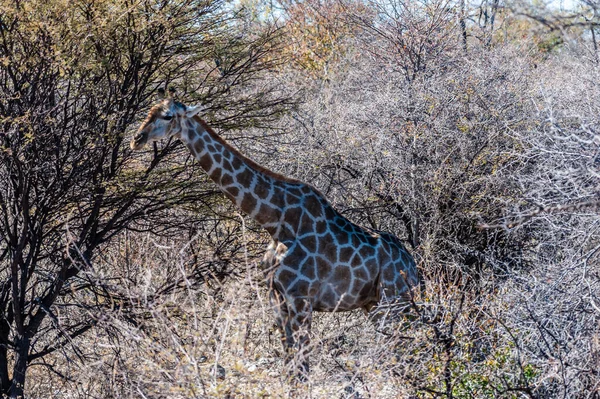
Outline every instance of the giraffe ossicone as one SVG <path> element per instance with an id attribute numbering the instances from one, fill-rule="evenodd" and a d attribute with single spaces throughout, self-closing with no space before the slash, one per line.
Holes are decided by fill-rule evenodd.
<path id="1" fill-rule="evenodd" d="M 280 175 L 265 168 L 243 155 L 213 131 L 197 114 L 203 109 L 199 106 L 187 106 L 168 97 L 153 107 L 131 142 L 131 149 L 140 150 L 146 143 L 168 137 L 175 137 L 184 142 L 201 166 L 229 199 L 240 209 L 258 222 L 273 238 L 262 261 L 267 267 L 275 316 L 289 360 L 295 357 L 302 372 L 309 372 L 305 353 L 308 349 L 310 325 L 313 311 L 347 311 L 361 308 L 367 313 L 382 300 L 409 304 L 412 300 L 412 289 L 418 285 L 417 269 L 413 258 L 394 235 L 361 227 L 349 221 L 333 208 L 317 189 L 306 183 Z"/>

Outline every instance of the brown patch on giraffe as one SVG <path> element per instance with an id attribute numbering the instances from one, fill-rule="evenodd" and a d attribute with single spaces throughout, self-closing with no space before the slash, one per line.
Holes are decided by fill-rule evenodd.
<path id="1" fill-rule="evenodd" d="M 391 259 L 395 259 L 394 260 L 402 258 L 399 252 L 398 247 L 394 245 L 393 245 L 391 246 L 390 247 L 390 251 Z"/>
<path id="2" fill-rule="evenodd" d="M 272 205 L 278 208 L 283 209 L 285 205 L 285 197 L 282 191 L 280 190 L 276 190 L 274 194 L 272 196 L 270 202 Z"/>
<path id="3" fill-rule="evenodd" d="M 302 265 L 300 272 L 302 275 L 311 280 L 314 280 L 316 276 L 315 263 L 314 259 L 309 257 Z"/>
<path id="4" fill-rule="evenodd" d="M 343 266 L 338 266 L 334 268 L 333 273 L 333 279 L 336 283 L 338 292 L 346 292 L 350 286 L 351 280 L 351 272 L 349 267 Z"/>
<path id="5" fill-rule="evenodd" d="M 373 247 L 369 246 L 362 246 L 359 250 L 360 255 L 364 258 L 367 258 L 372 256 L 375 254 L 375 250 Z"/>
<path id="6" fill-rule="evenodd" d="M 297 226 L 299 223 L 303 210 L 301 207 L 294 207 L 288 209 L 285 214 L 285 220 L 293 226 Z"/>
<path id="7" fill-rule="evenodd" d="M 292 230 L 288 224 L 282 223 L 281 223 L 279 227 L 279 239 L 282 240 L 290 240 L 295 238 L 296 236 L 296 232 Z"/>
<path id="8" fill-rule="evenodd" d="M 401 261 L 403 264 L 404 265 L 409 265 L 410 263 L 410 256 L 406 250 L 402 250 L 401 252 L 400 250 Z"/>
<path id="9" fill-rule="evenodd" d="M 288 256 L 295 261 L 303 261 L 304 259 L 307 255 L 306 251 L 299 245 L 295 245 L 295 247 L 293 250 Z"/>
<path id="10" fill-rule="evenodd" d="M 222 154 L 223 158 L 231 162 L 235 160 L 231 153 L 227 148 L 223 148 L 223 150 L 219 152 Z"/>
<path id="11" fill-rule="evenodd" d="M 393 268 L 388 265 L 386 265 L 383 269 L 382 277 L 384 281 L 389 281 L 387 282 L 393 281 L 395 280 L 395 276 Z"/>
<path id="12" fill-rule="evenodd" d="M 279 283 L 280 282 L 282 286 L 283 287 L 288 287 L 297 277 L 296 273 L 293 272 L 289 270 L 283 269 L 278 272 L 276 277 Z"/>
<path id="13" fill-rule="evenodd" d="M 287 291 L 288 294 L 293 293 L 300 294 L 298 295 L 304 296 L 308 296 L 310 288 L 310 284 L 308 281 L 304 280 L 298 280 L 294 285 L 290 287 Z"/>
<path id="14" fill-rule="evenodd" d="M 250 193 L 245 193 L 244 195 L 240 206 L 243 211 L 247 213 L 251 213 L 255 208 L 257 204 L 257 201 L 255 197 Z"/>
<path id="15" fill-rule="evenodd" d="M 221 185 L 224 186 L 228 186 L 232 184 L 233 184 L 233 177 L 228 173 L 224 173 L 221 178 Z"/>
<path id="16" fill-rule="evenodd" d="M 244 170 L 236 175 L 236 179 L 238 183 L 244 187 L 248 188 L 251 184 L 254 176 L 254 174 L 250 169 L 246 168 Z"/>
<path id="17" fill-rule="evenodd" d="M 334 219 L 336 217 L 337 213 L 330 205 L 325 207 L 324 206 L 325 212 L 325 217 L 330 220 Z"/>
<path id="18" fill-rule="evenodd" d="M 308 194 L 312 193 L 311 187 L 307 185 L 301 187 L 301 192 L 304 194 Z"/>
<path id="19" fill-rule="evenodd" d="M 239 193 L 239 189 L 236 187 L 230 187 L 226 189 L 226 192 L 231 195 L 234 199 L 238 197 Z"/>
<path id="20" fill-rule="evenodd" d="M 361 243 L 358 237 L 358 234 L 353 234 L 351 235 L 352 245 L 355 247 L 359 247 Z"/>
<path id="21" fill-rule="evenodd" d="M 315 230 L 317 234 L 322 234 L 326 232 L 328 227 L 328 226 L 326 221 L 319 221 L 316 223 Z"/>
<path id="22" fill-rule="evenodd" d="M 311 195 L 306 198 L 305 203 L 305 208 L 314 218 L 318 218 L 322 216 L 323 212 L 322 211 L 323 206 L 316 195 Z"/>
<path id="23" fill-rule="evenodd" d="M 344 231 L 342 231 L 337 234 L 336 235 L 337 240 L 339 245 L 344 245 L 348 243 L 350 239 L 349 240 L 349 235 Z"/>
<path id="24" fill-rule="evenodd" d="M 359 254 L 355 253 L 351 261 L 351 267 L 356 268 L 360 267 L 364 262 L 362 258 L 361 258 Z"/>
<path id="25" fill-rule="evenodd" d="M 382 247 L 380 247 L 377 254 L 377 259 L 379 264 L 381 265 L 385 265 L 389 260 L 390 259 L 388 254 L 386 253 Z"/>
<path id="26" fill-rule="evenodd" d="M 336 304 L 336 296 L 330 287 L 327 287 L 321 296 L 320 301 L 321 302 L 333 308 Z"/>
<path id="27" fill-rule="evenodd" d="M 363 281 L 368 281 L 370 276 L 369 274 L 364 267 L 359 267 L 355 269 L 354 268 L 353 274 L 354 272 L 354 277 Z"/>
<path id="28" fill-rule="evenodd" d="M 241 159 L 238 157 L 234 155 L 234 156 L 231 162 L 233 168 L 236 170 L 242 167 L 243 163 Z"/>
<path id="29" fill-rule="evenodd" d="M 348 226 L 348 222 L 345 219 L 340 216 L 341 217 L 336 218 L 335 222 L 337 226 L 338 226 L 343 229 L 344 229 Z"/>
<path id="30" fill-rule="evenodd" d="M 293 197 L 293 199 L 299 199 L 301 196 L 302 198 L 302 193 L 300 189 L 300 187 L 294 186 L 290 187 L 289 187 L 287 191 L 287 194 Z"/>
<path id="31" fill-rule="evenodd" d="M 216 182 L 219 182 L 221 178 L 222 173 L 221 169 L 217 168 L 216 167 L 210 175 L 211 179 Z"/>
<path id="32" fill-rule="evenodd" d="M 301 240 L 302 245 L 310 252 L 312 253 L 316 252 L 317 248 L 317 240 L 315 236 L 311 235 L 306 237 Z"/>
<path id="33" fill-rule="evenodd" d="M 202 168 L 206 171 L 210 170 L 211 167 L 213 162 L 211 156 L 207 153 L 208 154 L 204 154 L 199 160 L 199 163 Z"/>
<path id="34" fill-rule="evenodd" d="M 307 212 L 304 212 L 301 218 L 300 224 L 299 227 L 299 232 L 304 232 L 313 231 L 314 229 L 314 221 L 309 215 Z"/>
<path id="35" fill-rule="evenodd" d="M 208 144 L 206 147 L 207 151 L 210 153 L 215 153 L 216 151 L 215 147 L 211 144 Z"/>
<path id="36" fill-rule="evenodd" d="M 332 268 L 330 262 L 329 262 L 324 259 L 320 257 L 316 257 L 315 259 L 316 263 L 317 273 L 318 278 L 322 280 L 327 278 L 330 276 Z"/>
<path id="37" fill-rule="evenodd" d="M 270 222 L 276 222 L 280 220 L 281 216 L 281 211 L 270 206 L 266 204 L 262 204 L 256 216 L 256 219 L 259 224 L 262 224 Z"/>
<path id="38" fill-rule="evenodd" d="M 264 179 L 259 177 L 256 185 L 254 190 L 257 196 L 261 199 L 266 199 L 270 193 L 270 189 L 269 185 Z"/>
<path id="39" fill-rule="evenodd" d="M 351 257 L 354 253 L 354 248 L 350 247 L 344 247 L 340 249 L 339 254 L 339 261 L 345 263 L 349 262 Z"/>
<path id="40" fill-rule="evenodd" d="M 194 144 L 193 142 L 193 149 L 195 153 L 195 154 L 199 154 L 202 152 L 203 148 L 203 143 L 201 140 L 197 140 Z"/>
<path id="41" fill-rule="evenodd" d="M 319 245 L 319 250 L 323 256 L 333 264 L 337 263 L 338 259 L 337 249 L 338 247 L 331 241 L 333 240 L 326 240 L 326 238 L 325 238 L 320 242 L 326 244 L 321 247 L 321 245 Z"/>
<path id="42" fill-rule="evenodd" d="M 222 163 L 222 169 L 226 170 L 227 171 L 232 173 L 235 172 L 230 163 L 229 160 L 225 159 L 224 159 Z"/>

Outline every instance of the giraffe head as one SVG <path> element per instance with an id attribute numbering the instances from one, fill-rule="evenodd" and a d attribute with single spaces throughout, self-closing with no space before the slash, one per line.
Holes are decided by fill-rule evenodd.
<path id="1" fill-rule="evenodd" d="M 175 100 L 171 97 L 161 99 L 158 103 L 151 108 L 147 117 L 141 125 L 136 134 L 131 141 L 130 145 L 133 150 L 139 150 L 143 148 L 146 143 L 156 141 L 166 137 L 171 137 L 176 136 L 182 131 L 182 126 L 187 119 L 193 118 L 196 114 L 202 110 L 202 106 L 187 106 Z M 164 96 L 164 90 L 159 90 L 159 95 Z"/>

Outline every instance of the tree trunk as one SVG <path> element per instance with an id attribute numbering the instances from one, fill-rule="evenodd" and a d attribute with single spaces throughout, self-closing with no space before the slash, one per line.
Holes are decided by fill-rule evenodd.
<path id="1" fill-rule="evenodd" d="M 0 395 L 4 397 L 8 395 L 11 385 L 8 373 L 8 361 L 7 357 L 8 339 L 10 330 L 10 326 L 6 319 L 2 319 L 0 322 Z"/>
<path id="2" fill-rule="evenodd" d="M 15 353 L 16 357 L 13 372 L 12 385 L 10 388 L 10 399 L 19 399 L 23 398 L 25 376 L 27 368 L 27 363 L 30 343 L 27 334 L 19 334 L 15 339 L 16 350 Z"/>

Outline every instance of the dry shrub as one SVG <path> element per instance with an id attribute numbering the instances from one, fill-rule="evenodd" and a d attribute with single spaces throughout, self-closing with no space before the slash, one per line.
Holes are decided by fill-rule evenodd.
<path id="1" fill-rule="evenodd" d="M 459 34 L 446 9 L 438 9 L 449 25 L 426 30 L 441 42 L 416 36 L 402 45 L 424 43 L 444 52 L 443 57 L 428 57 L 425 64 L 410 64 L 411 48 L 405 48 L 395 60 L 393 51 L 377 52 L 399 45 L 365 30 L 328 71 L 327 80 L 301 75 L 289 68 L 271 76 L 270 84 L 286 82 L 282 94 L 302 92 L 302 105 L 273 125 L 240 134 L 225 132 L 243 151 L 275 170 L 313 183 L 342 213 L 355 222 L 394 233 L 405 240 L 417 259 L 423 280 L 411 315 L 379 327 L 358 312 L 314 315 L 310 377 L 306 385 L 291 385 L 283 374 L 281 347 L 257 263 L 267 239 L 254 226 L 218 201 L 173 210 L 174 220 L 198 218 L 189 230 L 162 230 L 124 235 L 104 252 L 97 267 L 81 276 L 88 289 L 74 289 L 60 317 L 76 320 L 93 302 L 95 329 L 45 359 L 45 368 L 35 368 L 37 385 L 30 387 L 30 396 L 95 397 L 381 397 L 509 398 L 598 397 L 600 288 L 598 207 L 579 207 L 580 202 L 597 203 L 599 182 L 600 79 L 596 62 L 577 46 L 541 55 L 529 46 L 515 41 L 478 46 L 470 41 L 467 51 L 449 39 Z"/>

